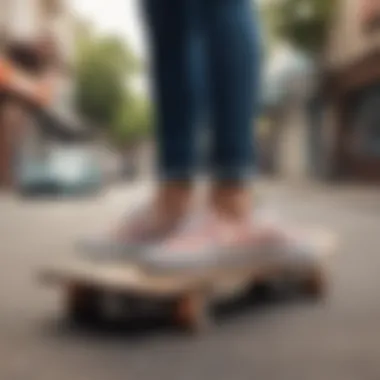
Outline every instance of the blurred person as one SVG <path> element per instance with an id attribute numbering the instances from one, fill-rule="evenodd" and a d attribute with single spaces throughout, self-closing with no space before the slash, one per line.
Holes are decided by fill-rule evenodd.
<path id="1" fill-rule="evenodd" d="M 54 38 L 47 29 L 36 39 L 24 41 L 10 40 L 5 43 L 3 56 L 0 62 L 0 79 L 4 84 L 1 89 L 1 99 L 0 103 L 2 123 L 10 126 L 12 134 L 11 138 L 17 142 L 16 130 L 25 128 L 28 120 L 32 117 L 38 120 L 38 125 L 44 135 L 48 135 L 66 141 L 82 140 L 88 137 L 80 130 L 75 130 L 77 122 L 60 111 L 64 104 L 62 93 L 65 89 L 66 80 L 71 74 L 71 67 L 63 58 L 58 50 Z M 8 71 L 5 77 L 1 75 L 1 69 Z M 25 82 L 29 85 L 19 85 Z"/>
<path id="2" fill-rule="evenodd" d="M 124 242 L 159 241 L 166 249 L 200 251 L 206 249 L 233 247 L 251 241 L 254 232 L 265 235 L 252 216 L 252 209 L 255 204 L 250 187 L 255 168 L 256 151 L 253 120 L 256 116 L 259 96 L 261 52 L 258 13 L 251 0 L 143 0 L 143 6 L 150 46 L 157 120 L 156 139 L 158 146 L 158 159 L 159 185 L 152 202 L 141 211 L 124 221 L 117 231 L 117 238 Z M 209 170 L 211 186 L 203 209 L 196 218 L 193 204 L 195 178 L 199 172 L 200 145 L 198 124 L 206 117 L 210 121 L 211 145 L 209 152 Z"/>
<path id="3" fill-rule="evenodd" d="M 23 86 L 20 88 L 14 78 L 26 75 L 31 84 L 35 84 L 45 72 L 45 67 L 46 60 L 43 54 L 38 49 L 38 44 L 28 41 L 8 40 L 4 35 L 0 65 L 1 74 L 0 79 L 0 122 L 6 134 L 7 147 L 11 161 L 11 166 L 17 168 L 19 163 L 19 146 L 30 116 L 28 112 L 27 106 L 34 102 L 34 96 L 39 94 L 31 93 L 30 89 L 25 90 Z M 7 181 L 11 184 L 14 180 L 11 169 Z"/>

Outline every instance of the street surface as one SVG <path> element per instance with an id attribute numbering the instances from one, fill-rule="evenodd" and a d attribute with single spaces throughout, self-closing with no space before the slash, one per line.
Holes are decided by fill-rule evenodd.
<path id="1" fill-rule="evenodd" d="M 334 188 L 305 186 L 292 187 L 268 184 L 263 197 L 288 218 L 306 223 L 321 224 L 338 232 L 341 242 L 340 253 L 333 261 L 331 269 L 331 292 L 327 302 L 317 303 L 281 298 L 270 301 L 238 306 L 221 316 L 214 329 L 204 336 L 190 337 L 156 324 L 141 326 L 118 326 L 87 331 L 73 331 L 62 322 L 58 291 L 40 286 L 35 278 L 36 270 L 48 260 L 63 260 L 77 239 L 110 228 L 109 222 L 114 220 L 131 205 L 143 200 L 148 186 L 142 185 L 134 188 L 122 187 L 116 188 L 97 198 L 69 200 L 21 200 L 11 195 L 0 193 L 0 379 L 5 380 L 202 380 L 380 380 L 380 374 L 380 192 L 372 189 L 347 187 Z"/>

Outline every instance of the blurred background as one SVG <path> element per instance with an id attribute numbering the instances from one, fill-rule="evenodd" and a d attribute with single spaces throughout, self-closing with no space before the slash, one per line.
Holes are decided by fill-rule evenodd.
<path id="1" fill-rule="evenodd" d="M 376 2 L 364 1 L 263 0 L 259 2 L 264 32 L 264 68 L 260 117 L 254 124 L 260 147 L 259 170 L 263 175 L 285 178 L 309 178 L 321 181 L 376 180 L 379 176 L 379 146 L 377 127 L 378 79 L 377 66 L 378 32 L 378 18 Z M 98 156 L 102 152 L 100 173 L 94 183 L 106 179 L 128 179 L 152 170 L 151 159 L 154 146 L 152 142 L 152 112 L 149 99 L 148 56 L 140 14 L 136 2 L 130 0 L 111 6 L 103 2 L 56 0 L 4 0 L 1 4 L 1 29 L 2 60 L 23 75 L 28 75 L 37 92 L 45 72 L 52 71 L 49 85 L 49 94 L 42 107 L 54 109 L 54 118 L 49 122 L 70 130 L 79 127 L 88 129 L 96 137 L 82 149 L 75 144 L 76 163 L 88 156 L 93 145 Z M 0 185 L 5 188 L 19 190 L 45 178 L 36 170 L 49 162 L 61 162 L 66 155 L 74 156 L 74 150 L 60 149 L 61 154 L 49 157 L 63 145 L 54 137 L 54 143 L 41 134 L 40 121 L 6 101 L 8 73 L 3 80 L 2 128 L 0 134 Z M 50 170 L 50 175 L 58 178 L 63 168 Z M 41 158 L 41 152 L 45 149 L 45 163 Z M 45 148 L 53 144 L 55 149 Z M 31 163 L 32 156 L 36 166 Z"/>
<path id="2" fill-rule="evenodd" d="M 206 337 L 193 341 L 152 336 L 147 340 L 130 340 L 124 330 L 115 333 L 84 335 L 72 333 L 56 326 L 52 320 L 59 315 L 60 303 L 55 295 L 43 293 L 35 284 L 32 274 L 49 259 L 62 260 L 79 237 L 102 231 L 132 204 L 143 202 L 151 189 L 154 170 L 153 110 L 149 98 L 148 56 L 143 25 L 136 0 L 0 0 L 0 378 L 5 379 L 119 379 L 149 379 L 158 377 L 168 379 L 251 379 L 258 376 L 265 379 L 380 379 L 380 343 L 377 334 L 380 325 L 379 278 L 380 195 L 377 188 L 380 175 L 380 2 L 376 0 L 262 0 L 258 2 L 262 16 L 264 57 L 263 83 L 259 118 L 251 123 L 258 137 L 260 178 L 256 183 L 261 195 L 279 212 L 301 223 L 320 224 L 339 233 L 342 252 L 332 270 L 331 300 L 325 305 L 267 305 L 258 311 L 243 313 Z"/>

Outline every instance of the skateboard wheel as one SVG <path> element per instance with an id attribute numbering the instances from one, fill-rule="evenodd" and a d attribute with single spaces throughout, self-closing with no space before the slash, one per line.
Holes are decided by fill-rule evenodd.
<path id="1" fill-rule="evenodd" d="M 174 319 L 176 324 L 180 327 L 187 331 L 195 333 L 199 333 L 207 329 L 210 323 L 210 319 L 207 301 L 205 295 L 201 294 L 190 294 L 182 297 L 175 303 L 174 312 Z"/>
<path id="2" fill-rule="evenodd" d="M 100 309 L 100 296 L 98 292 L 94 289 L 83 286 L 70 286 L 66 292 L 66 310 L 69 321 L 75 324 L 90 324 L 95 322 L 99 320 L 101 310 Z"/>
<path id="3" fill-rule="evenodd" d="M 312 298 L 322 298 L 326 294 L 327 288 L 327 283 L 325 273 L 322 267 L 318 266 L 311 269 L 303 279 L 301 284 L 303 293 L 308 296 Z"/>

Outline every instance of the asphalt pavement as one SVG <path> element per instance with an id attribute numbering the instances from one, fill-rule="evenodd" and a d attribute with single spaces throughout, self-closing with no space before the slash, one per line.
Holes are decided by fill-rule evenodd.
<path id="1" fill-rule="evenodd" d="M 0 198 L 0 380 L 17 380 L 147 380 L 154 379 L 177 380 L 255 380 L 380 380 L 380 302 L 378 293 L 380 288 L 380 197 L 374 189 L 345 187 L 333 188 L 308 186 L 304 188 L 271 184 L 266 187 L 262 198 L 286 218 L 305 224 L 321 224 L 337 232 L 341 243 L 339 253 L 332 262 L 330 270 L 331 282 L 329 297 L 323 302 L 310 302 L 283 293 L 271 298 L 238 303 L 221 313 L 214 327 L 206 335 L 195 337 L 187 336 L 158 321 L 147 321 L 112 325 L 86 330 L 72 329 L 63 321 L 60 294 L 54 289 L 45 289 L 36 280 L 35 275 L 39 267 L 48 260 L 61 261 L 72 251 L 74 242 L 84 236 L 105 231 L 114 220 L 133 205 L 143 200 L 150 190 L 144 184 L 133 187 L 121 186 L 110 190 L 98 197 L 85 199 L 47 199 L 25 200 L 4 193 Z"/>

